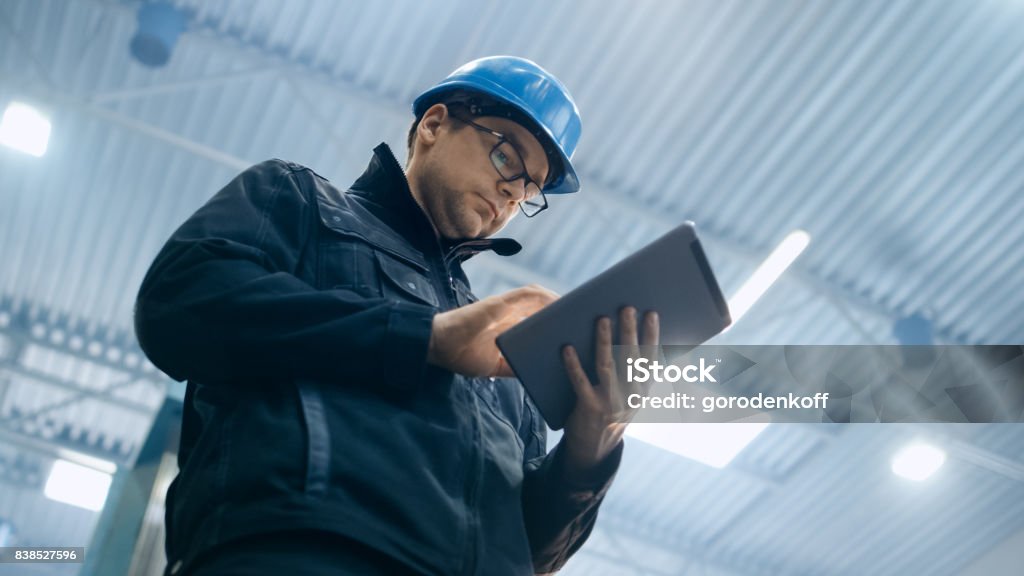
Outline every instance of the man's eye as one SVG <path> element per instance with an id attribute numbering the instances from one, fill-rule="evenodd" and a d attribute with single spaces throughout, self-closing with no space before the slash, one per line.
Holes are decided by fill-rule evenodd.
<path id="1" fill-rule="evenodd" d="M 509 158 L 503 151 L 497 150 L 494 155 L 495 160 L 503 167 L 507 166 L 509 163 Z"/>

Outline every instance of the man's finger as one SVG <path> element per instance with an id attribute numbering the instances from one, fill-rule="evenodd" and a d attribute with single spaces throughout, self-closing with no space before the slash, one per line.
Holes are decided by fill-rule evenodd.
<path id="1" fill-rule="evenodd" d="M 534 290 L 518 289 L 498 295 L 489 297 L 458 309 L 471 316 L 478 323 L 477 330 L 481 330 L 487 327 L 503 330 L 530 316 L 552 302 L 552 295 Z"/>
<path id="2" fill-rule="evenodd" d="M 508 291 L 503 295 L 515 301 L 524 300 L 540 300 L 546 302 L 550 302 L 559 298 L 558 294 L 542 286 L 536 284 L 532 284 Z"/>
<path id="3" fill-rule="evenodd" d="M 597 322 L 595 338 L 595 369 L 599 378 L 599 385 L 607 384 L 612 382 L 616 379 L 614 358 L 612 351 L 612 331 L 610 318 L 606 317 L 600 317 Z"/>
<path id="4" fill-rule="evenodd" d="M 575 350 L 571 345 L 567 345 L 562 349 L 563 361 L 567 374 L 573 386 L 578 401 L 593 402 L 595 398 L 595 393 L 593 387 L 582 366 Z"/>
<path id="5" fill-rule="evenodd" d="M 635 307 L 627 306 L 620 310 L 619 318 L 620 332 L 620 345 L 634 347 L 638 345 L 637 324 L 636 319 L 637 311 Z"/>
<path id="6" fill-rule="evenodd" d="M 656 311 L 647 311 L 644 316 L 644 325 L 642 341 L 642 345 L 649 346 L 658 345 L 660 340 L 660 320 Z"/>
<path id="7" fill-rule="evenodd" d="M 520 315 L 529 316 L 558 299 L 558 295 L 548 290 L 538 286 L 532 285 L 523 287 L 504 293 L 498 297 L 498 305 L 506 310 L 513 310 Z"/>

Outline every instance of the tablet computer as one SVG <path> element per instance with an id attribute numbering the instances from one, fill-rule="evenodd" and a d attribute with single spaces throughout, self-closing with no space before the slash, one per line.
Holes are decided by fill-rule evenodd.
<path id="1" fill-rule="evenodd" d="M 563 364 L 561 352 L 564 345 L 571 344 L 576 348 L 582 365 L 593 383 L 597 381 L 594 371 L 594 331 L 596 319 L 601 316 L 610 316 L 613 326 L 613 344 L 618 340 L 617 314 L 621 308 L 630 305 L 637 308 L 639 321 L 645 311 L 654 310 L 659 314 L 661 345 L 698 345 L 720 332 L 731 323 L 728 307 L 697 237 L 693 223 L 685 222 L 498 336 L 497 345 L 550 427 L 557 430 L 563 427 L 574 406 L 575 394 Z"/>

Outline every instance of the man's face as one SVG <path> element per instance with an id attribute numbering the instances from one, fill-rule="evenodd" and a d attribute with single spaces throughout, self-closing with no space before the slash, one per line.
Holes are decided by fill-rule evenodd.
<path id="1" fill-rule="evenodd" d="M 526 192 L 526 182 L 521 178 L 510 182 L 504 181 L 491 160 L 491 153 L 500 138 L 459 120 L 463 118 L 489 130 L 502 134 L 520 155 L 531 180 L 542 186 L 548 174 L 547 160 L 542 146 L 528 130 L 513 121 L 498 117 L 473 117 L 463 110 L 438 104 L 425 112 L 417 132 L 419 141 L 408 171 L 414 195 L 442 236 L 453 239 L 488 237 L 500 231 L 517 212 Z M 458 117 L 452 118 L 452 109 Z"/>

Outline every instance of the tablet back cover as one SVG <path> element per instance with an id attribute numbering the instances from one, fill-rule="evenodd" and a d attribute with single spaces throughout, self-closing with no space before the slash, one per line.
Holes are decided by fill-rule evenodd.
<path id="1" fill-rule="evenodd" d="M 636 306 L 640 318 L 646 310 L 657 310 L 660 321 L 660 344 L 665 345 L 698 345 L 720 332 L 731 323 L 726 303 L 698 240 L 692 223 L 685 222 L 500 335 L 496 343 L 551 428 L 557 430 L 562 428 L 575 403 L 575 395 L 562 362 L 561 349 L 566 344 L 574 345 L 591 382 L 597 382 L 594 371 L 594 325 L 598 317 L 607 314 L 613 321 L 613 341 L 617 344 L 618 331 L 617 320 L 619 310 L 628 305 Z"/>

